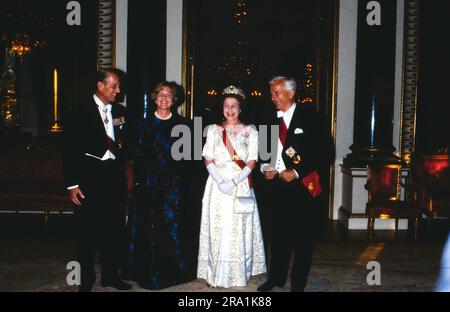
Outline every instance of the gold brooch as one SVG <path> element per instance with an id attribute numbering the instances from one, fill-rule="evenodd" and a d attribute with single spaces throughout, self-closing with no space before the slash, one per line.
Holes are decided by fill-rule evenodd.
<path id="1" fill-rule="evenodd" d="M 314 190 L 314 186 L 312 182 L 311 181 L 308 185 L 308 187 L 307 187 L 309 191 L 313 191 Z"/>
<path id="2" fill-rule="evenodd" d="M 233 155 L 232 158 L 233 161 L 235 161 L 239 160 L 239 157 L 237 155 Z"/>

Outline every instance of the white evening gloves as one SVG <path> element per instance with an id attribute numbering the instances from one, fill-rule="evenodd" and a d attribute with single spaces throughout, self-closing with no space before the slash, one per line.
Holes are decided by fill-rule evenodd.
<path id="1" fill-rule="evenodd" d="M 233 194 L 233 190 L 239 183 L 243 181 L 250 175 L 251 171 L 251 169 L 247 166 L 243 168 L 239 174 L 231 180 L 224 180 L 218 171 L 218 170 L 214 163 L 210 163 L 207 167 L 209 174 L 212 178 L 218 185 L 219 190 L 226 194 L 231 195 Z"/>
<path id="2" fill-rule="evenodd" d="M 224 193 L 229 195 L 233 195 L 233 190 L 235 186 L 235 185 L 232 180 L 227 180 L 229 181 L 225 181 L 218 186 L 220 190 Z"/>
<path id="3" fill-rule="evenodd" d="M 241 171 L 239 175 L 235 176 L 232 180 L 235 184 L 236 185 L 245 180 L 250 174 L 252 170 L 248 167 L 246 165 Z"/>
<path id="4" fill-rule="evenodd" d="M 224 182 L 224 181 L 219 172 L 218 171 L 218 170 L 214 163 L 211 163 L 206 167 L 209 173 L 209 174 L 215 182 L 219 185 Z"/>

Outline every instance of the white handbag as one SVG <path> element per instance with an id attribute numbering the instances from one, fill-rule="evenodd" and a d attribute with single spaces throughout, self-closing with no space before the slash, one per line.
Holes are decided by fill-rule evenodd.
<path id="1" fill-rule="evenodd" d="M 243 192 L 238 192 L 239 187 L 248 184 L 246 183 L 240 183 L 236 188 L 234 193 L 233 196 L 233 212 L 236 214 L 251 214 L 253 213 L 256 206 L 256 201 L 255 199 L 250 192 L 251 191 Z"/>

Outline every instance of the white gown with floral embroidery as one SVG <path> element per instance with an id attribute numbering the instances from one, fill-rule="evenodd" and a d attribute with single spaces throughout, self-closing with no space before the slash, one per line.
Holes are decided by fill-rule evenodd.
<path id="1" fill-rule="evenodd" d="M 233 212 L 233 196 L 221 192 L 217 184 L 212 178 L 208 177 L 202 202 L 202 211 L 198 262 L 197 277 L 206 280 L 208 284 L 218 287 L 241 287 L 246 286 L 251 277 L 266 272 L 266 265 L 263 239 L 257 206 L 252 214 L 238 214 Z M 222 128 L 216 125 L 212 125 L 208 128 L 206 144 L 203 149 L 203 156 L 213 160 L 219 172 L 224 179 L 230 179 L 238 175 L 241 170 L 237 164 L 233 161 L 222 140 Z M 228 137 L 240 159 L 246 163 L 250 160 L 258 160 L 258 132 L 251 126 L 241 126 L 236 133 L 227 128 Z M 238 189 L 247 189 L 248 195 L 255 196 L 253 189 L 248 187 L 248 178 L 238 185 Z"/>

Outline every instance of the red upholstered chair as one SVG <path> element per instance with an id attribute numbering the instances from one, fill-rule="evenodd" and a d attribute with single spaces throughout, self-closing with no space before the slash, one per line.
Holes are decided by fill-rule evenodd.
<path id="1" fill-rule="evenodd" d="M 418 207 L 415 203 L 400 200 L 401 184 L 401 165 L 397 164 L 372 164 L 367 167 L 368 177 L 366 187 L 368 191 L 368 201 L 366 205 L 366 214 L 368 217 L 368 229 L 369 239 L 373 238 L 374 227 L 376 218 L 387 219 L 395 219 L 395 233 L 397 236 L 398 230 L 398 219 L 409 219 L 408 229 L 414 228 L 414 239 L 417 239 L 420 213 Z"/>
<path id="2" fill-rule="evenodd" d="M 418 201 L 423 213 L 427 215 L 429 228 L 431 228 L 433 219 L 437 217 L 450 217 L 450 158 L 448 153 L 439 153 L 432 155 L 422 155 L 413 159 L 412 174 L 412 180 L 418 191 Z"/>
<path id="3" fill-rule="evenodd" d="M 50 214 L 73 213 L 73 206 L 68 198 L 68 194 L 63 181 L 63 177 L 62 156 L 60 151 L 38 151 L 16 150 L 3 150 L 0 154 L 0 213 L 28 213 L 43 214 L 46 224 Z"/>

